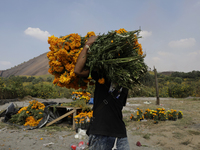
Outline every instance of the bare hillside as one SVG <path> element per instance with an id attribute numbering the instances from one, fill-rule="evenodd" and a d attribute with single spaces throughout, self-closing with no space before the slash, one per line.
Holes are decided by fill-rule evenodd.
<path id="1" fill-rule="evenodd" d="M 37 75 L 35 76 L 50 74 L 48 73 L 49 65 L 48 63 L 49 61 L 46 55 L 47 55 L 47 51 L 46 53 L 42 54 L 41 55 L 19 65 L 10 69 L 0 71 L 0 77 L 8 77 L 12 75 L 18 76 L 19 75 L 27 75 L 32 76 Z M 165 75 L 170 75 L 173 71 L 168 71 L 164 72 L 160 72 Z"/>
<path id="2" fill-rule="evenodd" d="M 43 54 L 30 60 L 19 65 L 10 69 L 5 70 L 1 71 L 0 72 L 0 76 L 3 77 L 8 77 L 12 75 L 16 75 L 14 76 L 21 75 L 31 75 L 29 76 L 38 75 L 44 75 L 49 74 L 48 72 L 49 66 L 48 61 L 49 61 L 46 55 L 47 53 L 47 52 Z"/>

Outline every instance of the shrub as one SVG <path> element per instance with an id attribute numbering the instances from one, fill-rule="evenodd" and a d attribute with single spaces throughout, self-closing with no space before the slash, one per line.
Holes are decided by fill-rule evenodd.
<path id="1" fill-rule="evenodd" d="M 193 94 L 193 90 L 192 86 L 185 84 L 170 83 L 168 86 L 168 93 L 170 97 L 180 98 L 184 98 L 192 95 Z"/>
<path id="2" fill-rule="evenodd" d="M 134 86 L 136 87 L 132 90 L 130 90 L 128 96 L 131 97 L 144 97 L 142 96 L 149 97 L 154 97 L 156 94 L 155 88 L 153 87 L 149 87 L 141 85 L 139 86 Z"/>
<path id="3" fill-rule="evenodd" d="M 183 83 L 182 82 L 182 78 L 178 77 L 176 77 L 175 79 L 174 77 L 174 82 L 178 83 L 179 84 Z"/>

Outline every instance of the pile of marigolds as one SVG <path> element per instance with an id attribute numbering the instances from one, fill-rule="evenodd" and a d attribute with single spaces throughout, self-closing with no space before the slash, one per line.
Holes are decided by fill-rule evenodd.
<path id="1" fill-rule="evenodd" d="M 77 115 L 74 117 L 76 129 L 80 128 L 83 129 L 87 129 L 91 120 L 91 119 L 93 116 L 93 111 L 89 111 L 91 112 L 82 112 Z"/>
<path id="2" fill-rule="evenodd" d="M 141 109 L 137 108 L 137 114 L 136 119 L 133 114 L 131 114 L 130 119 L 134 121 L 140 121 L 145 119 L 143 118 L 148 119 L 153 119 L 155 124 L 159 122 L 157 121 L 163 121 L 170 120 L 177 121 L 175 120 L 180 119 L 184 116 L 183 115 L 182 111 L 178 111 L 178 112 L 175 110 L 171 109 L 171 112 L 170 110 L 166 111 L 165 110 L 164 108 L 157 108 L 156 110 L 146 109 L 144 113 L 143 112 Z"/>
<path id="3" fill-rule="evenodd" d="M 91 93 L 87 92 L 82 92 L 74 91 L 76 92 L 72 92 L 71 96 L 72 94 L 72 100 L 79 100 L 77 99 L 85 100 L 86 103 L 88 103 L 90 99 L 91 95 Z"/>
<path id="4" fill-rule="evenodd" d="M 34 127 L 37 126 L 42 119 L 43 118 L 43 114 L 45 106 L 44 104 L 39 102 L 35 100 L 31 101 L 30 101 L 28 106 L 26 107 L 22 107 L 17 113 L 17 114 L 11 116 L 11 119 L 8 121 L 14 124 L 18 124 L 21 125 Z"/>
<path id="5" fill-rule="evenodd" d="M 99 35 L 96 40 L 89 49 L 87 56 L 87 60 L 84 69 L 90 69 L 90 71 L 94 70 L 98 70 L 98 74 L 101 76 L 98 82 L 103 85 L 105 81 L 104 76 L 112 82 L 118 81 L 118 85 L 129 88 L 129 89 L 133 88 L 135 84 L 138 84 L 141 78 L 147 71 L 147 67 L 144 62 L 144 57 L 141 44 L 138 43 L 139 34 L 140 30 L 131 31 L 129 32 L 122 28 L 122 29 L 117 30 L 109 32 L 106 34 Z M 89 77 L 90 78 L 85 78 L 76 76 L 74 72 L 74 68 L 78 57 L 89 37 L 96 35 L 92 30 L 92 32 L 88 32 L 86 36 L 82 37 L 78 34 L 73 33 L 59 38 L 52 35 L 48 40 L 50 50 L 47 54 L 49 61 L 49 73 L 55 76 L 53 83 L 62 87 L 70 88 L 79 89 L 79 88 L 86 89 L 88 84 L 94 84 L 91 82 L 91 71 Z"/>

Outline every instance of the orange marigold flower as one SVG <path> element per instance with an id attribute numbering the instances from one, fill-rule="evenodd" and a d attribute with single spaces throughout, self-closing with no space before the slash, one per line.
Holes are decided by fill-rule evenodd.
<path id="1" fill-rule="evenodd" d="M 105 79 L 103 78 L 99 79 L 98 81 L 100 84 L 104 84 L 105 83 Z"/>
<path id="2" fill-rule="evenodd" d="M 126 33 L 127 31 L 123 28 L 118 29 L 120 30 L 115 30 L 115 32 L 121 34 L 122 33 Z"/>
<path id="3" fill-rule="evenodd" d="M 90 33 L 89 31 L 85 37 L 97 36 L 96 35 L 93 31 L 90 31 Z"/>
<path id="4" fill-rule="evenodd" d="M 88 79 L 91 80 L 92 78 L 93 77 L 89 76 Z"/>

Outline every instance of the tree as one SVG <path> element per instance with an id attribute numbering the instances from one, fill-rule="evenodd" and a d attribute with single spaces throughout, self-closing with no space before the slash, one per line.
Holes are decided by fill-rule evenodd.
<path id="1" fill-rule="evenodd" d="M 52 82 L 53 81 L 52 77 L 47 77 L 47 82 Z"/>
<path id="2" fill-rule="evenodd" d="M 36 77 L 31 77 L 33 76 L 27 78 L 27 82 L 32 82 L 35 78 Z"/>
<path id="3" fill-rule="evenodd" d="M 183 83 L 182 82 L 182 78 L 178 77 L 176 77 L 175 79 L 174 77 L 174 82 L 178 83 L 179 84 Z"/>
<path id="4" fill-rule="evenodd" d="M 22 82 L 27 82 L 27 78 L 28 79 L 26 76 L 22 76 L 21 78 Z"/>
<path id="5" fill-rule="evenodd" d="M 0 88 L 3 87 L 4 87 L 4 82 L 2 77 L 0 77 Z"/>

